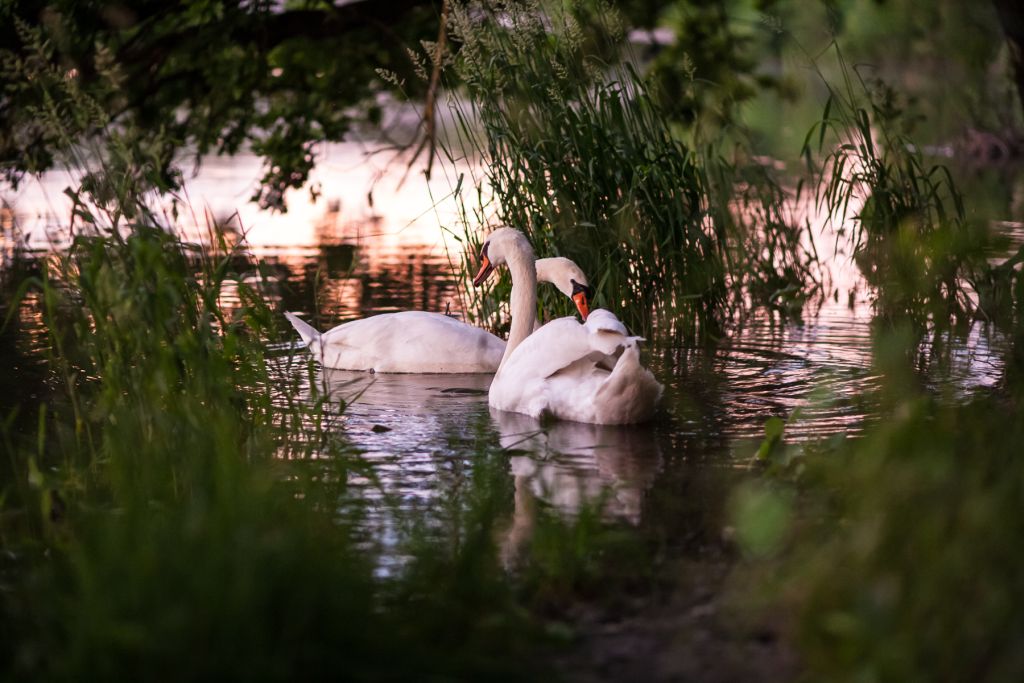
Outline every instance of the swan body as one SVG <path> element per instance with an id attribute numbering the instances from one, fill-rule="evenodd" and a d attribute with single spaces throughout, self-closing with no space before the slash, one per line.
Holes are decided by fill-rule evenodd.
<path id="1" fill-rule="evenodd" d="M 627 424 L 641 422 L 652 417 L 663 390 L 651 372 L 640 364 L 638 337 L 628 335 L 622 323 L 609 311 L 597 308 L 583 325 L 571 317 L 554 320 L 533 333 L 509 356 L 492 383 L 489 393 L 489 404 L 496 409 L 522 413 L 538 418 L 548 415 L 565 420 L 598 424 Z"/>
<path id="2" fill-rule="evenodd" d="M 394 373 L 467 373 L 494 372 L 504 351 L 504 342 L 490 333 L 443 314 L 423 311 L 403 311 L 364 318 L 340 325 L 322 334 L 290 313 L 284 314 L 296 329 L 317 361 L 326 368 Z"/>
<path id="3" fill-rule="evenodd" d="M 421 311 L 403 311 L 373 316 L 345 323 L 322 333 L 288 311 L 285 315 L 314 357 L 324 367 L 334 369 L 368 371 L 383 373 L 492 373 L 497 370 L 505 350 L 505 342 L 493 334 L 444 314 Z M 589 290 L 585 276 L 576 264 L 564 257 L 539 260 L 535 266 L 540 280 L 553 283 L 569 297 L 578 297 L 580 289 Z M 536 314 L 532 313 L 531 325 L 536 325 Z"/>
<path id="4" fill-rule="evenodd" d="M 499 228 L 486 240 L 482 254 L 483 265 L 477 283 L 496 265 L 507 264 L 512 274 L 512 328 L 499 369 L 489 389 L 489 405 L 495 409 L 522 413 L 538 418 L 548 415 L 559 419 L 598 424 L 624 424 L 642 422 L 652 417 L 663 390 L 651 372 L 641 365 L 638 343 L 642 338 L 630 335 L 619 319 L 610 311 L 599 309 L 592 312 L 583 325 L 572 317 L 557 319 L 534 331 L 529 313 L 536 308 L 536 279 L 532 249 L 521 232 L 510 228 Z"/>

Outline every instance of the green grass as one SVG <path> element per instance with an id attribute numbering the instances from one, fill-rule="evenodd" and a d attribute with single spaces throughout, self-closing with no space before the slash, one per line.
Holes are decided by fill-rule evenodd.
<path id="1" fill-rule="evenodd" d="M 806 159 L 817 200 L 836 219 L 839 231 L 850 231 L 855 258 L 868 283 L 877 289 L 877 311 L 888 319 L 911 318 L 919 324 L 946 325 L 951 321 L 966 321 L 976 310 L 985 317 L 995 315 L 972 300 L 970 283 L 984 279 L 988 269 L 986 258 L 991 239 L 985 225 L 970 219 L 962 198 L 947 167 L 926 160 L 912 138 L 913 114 L 902 96 L 879 79 L 865 79 L 858 70 L 849 66 L 835 44 L 829 54 L 835 58 L 840 79 L 835 84 L 821 79 L 829 93 L 821 120 L 809 131 L 801 152 Z M 861 209 L 851 209 L 861 201 Z"/>
<path id="2" fill-rule="evenodd" d="M 1024 482 L 1021 349 L 1019 333 L 1008 351 L 999 384 L 968 399 L 926 393 L 915 375 L 913 351 L 919 342 L 911 321 L 904 321 L 896 333 L 882 326 L 876 338 L 875 365 L 884 382 L 881 392 L 883 414 L 871 421 L 862 438 L 777 446 L 767 457 L 768 474 L 751 479 L 734 492 L 734 521 L 746 559 L 735 576 L 738 600 L 784 616 L 789 637 L 799 646 L 807 680 L 862 681 L 1017 680 L 1024 672 L 1018 641 L 1023 629 L 1024 584 L 1019 571 L 1023 556 L 1015 539 L 1024 531 L 1017 511 Z"/>
<path id="3" fill-rule="evenodd" d="M 738 138 L 721 136 L 689 148 L 676 134 L 641 74 L 630 63 L 617 17 L 611 9 L 596 17 L 598 29 L 585 35 L 569 14 L 547 13 L 534 6 L 504 8 L 500 22 L 491 6 L 456 4 L 450 29 L 460 46 L 454 66 L 470 97 L 469 108 L 453 100 L 457 139 L 449 147 L 470 150 L 485 162 L 485 176 L 480 186 L 461 188 L 491 198 L 480 214 L 465 217 L 462 239 L 468 248 L 465 270 L 471 273 L 479 244 L 480 224 L 509 224 L 526 232 L 539 256 L 562 255 L 575 259 L 592 278 L 599 304 L 610 308 L 640 333 L 693 338 L 715 330 L 743 307 L 745 294 L 759 303 L 777 303 L 788 294 L 812 288 L 810 240 L 786 209 L 785 194 L 766 169 L 753 163 L 743 145 L 729 146 Z M 478 298 L 472 302 L 479 316 L 493 324 L 500 318 L 495 304 Z M 498 299 L 509 283 L 498 284 Z"/>

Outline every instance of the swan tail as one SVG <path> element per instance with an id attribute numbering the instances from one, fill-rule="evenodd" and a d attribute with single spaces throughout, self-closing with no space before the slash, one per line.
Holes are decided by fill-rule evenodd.
<path id="1" fill-rule="evenodd" d="M 321 335 L 316 329 L 290 312 L 285 312 L 284 314 L 301 338 L 303 342 L 310 350 L 314 350 L 314 347 L 318 345 Z"/>
<path id="2" fill-rule="evenodd" d="M 626 347 L 609 376 L 598 390 L 595 403 L 603 408 L 602 422 L 606 424 L 625 424 L 645 421 L 653 416 L 657 404 L 663 394 L 663 386 L 657 381 L 652 373 L 641 365 L 638 347 L 634 344 Z"/>

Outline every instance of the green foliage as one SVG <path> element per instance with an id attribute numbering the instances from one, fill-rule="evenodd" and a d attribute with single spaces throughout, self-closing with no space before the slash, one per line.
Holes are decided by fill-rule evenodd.
<path id="1" fill-rule="evenodd" d="M 783 207 L 784 194 L 764 168 L 755 167 L 738 149 L 734 165 L 720 154 L 719 142 L 692 151 L 672 133 L 669 121 L 637 71 L 621 58 L 622 27 L 613 11 L 600 14 L 607 42 L 594 44 L 570 15 L 545 15 L 536 7 L 512 4 L 498 22 L 493 7 L 460 6 L 453 12 L 452 33 L 462 44 L 456 68 L 472 99 L 472 115 L 455 106 L 462 144 L 478 151 L 487 164 L 486 178 L 498 220 L 526 231 L 539 256 L 564 255 L 576 260 L 595 281 L 599 303 L 611 308 L 636 330 L 693 336 L 714 329 L 738 303 L 740 291 L 753 292 L 761 302 L 786 287 L 800 289 L 807 283 L 811 258 L 801 244 L 802 229 L 792 223 Z M 475 258 L 476 225 L 467 225 L 468 258 Z M 482 214 L 467 223 L 488 222 Z"/>
<path id="2" fill-rule="evenodd" d="M 760 558 L 773 556 L 780 550 L 786 537 L 792 513 L 792 496 L 786 492 L 762 483 L 749 482 L 740 486 L 733 492 L 731 516 L 735 525 L 737 545 L 750 557 Z"/>
<path id="3" fill-rule="evenodd" d="M 1024 482 L 1020 443 L 1024 436 L 1024 414 L 1021 410 L 1021 338 L 1009 350 L 1002 379 L 995 388 L 967 400 L 923 394 L 911 365 L 917 338 L 908 324 L 898 332 L 883 331 L 876 339 L 875 366 L 884 383 L 879 396 L 883 415 L 871 422 L 861 438 L 837 438 L 824 442 L 784 445 L 765 475 L 747 482 L 734 493 L 733 519 L 739 541 L 749 560 L 738 575 L 743 596 L 789 614 L 790 634 L 800 648 L 807 680 L 862 681 L 1017 680 L 1024 672 L 1018 641 L 1024 627 L 1020 607 L 1024 602 L 1017 537 L 1024 531 L 1018 510 Z"/>
<path id="4" fill-rule="evenodd" d="M 809 131 L 802 151 L 815 182 L 818 200 L 839 223 L 851 219 L 853 252 L 868 282 L 877 289 L 879 310 L 886 317 L 900 316 L 940 324 L 969 315 L 972 309 L 967 282 L 988 269 L 985 260 L 988 237 L 984 229 L 968 223 L 962 198 L 945 166 L 928 164 L 909 136 L 909 120 L 896 93 L 879 80 L 869 84 L 846 65 L 840 52 L 835 50 L 843 79 L 836 87 L 826 82 L 829 92 L 822 120 Z M 825 156 L 818 167 L 814 159 L 814 150 Z"/>
<path id="5" fill-rule="evenodd" d="M 785 563 L 785 591 L 797 611 L 798 635 L 811 675 L 832 680 L 926 681 L 931 680 L 1011 680 L 1021 677 L 1024 667 L 1017 643 L 1024 626 L 1019 609 L 1024 599 L 1016 540 L 1023 531 L 1017 511 L 1024 481 L 1024 467 L 1019 456 L 1024 430 L 1020 411 L 1001 399 L 983 398 L 959 408 L 924 399 L 901 402 L 894 418 L 876 426 L 864 440 L 845 443 L 838 452 L 806 462 L 808 480 L 815 484 L 803 494 L 819 506 L 798 532 Z"/>
<path id="6" fill-rule="evenodd" d="M 436 35 L 436 20 L 430 0 L 404 0 L 383 5 L 365 1 L 340 6 L 319 2 L 289 3 L 283 10 L 276 3 L 223 0 L 171 5 L 140 0 L 113 4 L 28 0 L 0 5 L 0 167 L 6 180 L 15 184 L 24 172 L 41 172 L 86 136 L 103 136 L 106 123 L 135 132 L 137 147 L 158 151 L 156 167 L 166 178 L 178 152 L 233 154 L 248 148 L 265 157 L 267 172 L 254 198 L 263 206 L 284 209 L 283 191 L 304 185 L 312 166 L 314 142 L 340 139 L 356 122 L 379 119 L 378 105 L 370 96 L 383 87 L 374 74 L 378 66 L 407 73 L 406 45 Z M 85 122 L 73 122 L 67 137 L 38 118 L 37 110 L 51 106 L 53 85 L 87 95 L 94 110 Z M 60 112 L 67 119 L 85 110 L 77 106 Z M 103 123 L 96 127 L 94 114 L 102 114 Z"/>
<path id="7" fill-rule="evenodd" d="M 739 108 L 745 102 L 767 90 L 785 93 L 778 78 L 770 70 L 771 59 L 777 51 L 769 19 L 780 3 L 775 0 L 753 2 L 742 0 L 697 3 L 689 2 L 670 3 L 661 11 L 658 24 L 673 30 L 676 40 L 655 52 L 650 67 L 650 77 L 657 85 L 658 103 L 668 115 L 686 126 L 711 130 L 740 123 Z"/>
<path id="8" fill-rule="evenodd" d="M 1024 247 L 1020 247 L 1016 253 L 999 264 L 981 271 L 972 283 L 979 296 L 979 309 L 997 323 L 1012 322 L 1018 332 L 1024 324 L 1024 276 L 1020 267 L 1024 260 Z"/>
<path id="9" fill-rule="evenodd" d="M 323 533 L 335 525 L 331 515 L 294 502 L 294 486 L 312 477 L 344 483 L 348 459 L 325 460 L 315 468 L 292 465 L 278 455 L 303 452 L 279 439 L 285 428 L 284 413 L 272 410 L 270 396 L 256 387 L 269 378 L 258 346 L 216 308 L 216 297 L 226 276 L 226 258 L 196 272 L 177 241 L 158 229 L 138 227 L 128 237 L 85 237 L 43 275 L 44 320 L 51 338 L 51 366 L 63 381 L 49 412 L 41 405 L 38 447 L 34 454 L 10 435 L 4 447 L 14 464 L 16 486 L 5 501 L 3 538 L 6 557 L 4 615 L 9 674 L 51 679 L 144 677 L 155 668 L 182 679 L 230 673 L 235 666 L 275 675 L 325 664 L 299 646 L 307 633 L 328 626 L 359 639 L 359 630 L 342 627 L 368 612 L 364 589 L 331 601 L 300 587 L 330 581 L 367 584 L 370 570 L 353 552 L 343 530 Z M 278 613 L 281 621 L 255 623 L 243 614 Z M 221 657 L 181 657 L 186 652 L 219 652 Z M 256 326 L 258 316 L 244 311 L 240 319 Z"/>
<path id="10" fill-rule="evenodd" d="M 765 437 L 758 449 L 755 456 L 758 460 L 765 461 L 769 460 L 778 449 L 783 437 L 785 427 L 785 423 L 780 417 L 772 417 L 767 420 L 764 427 L 765 433 Z"/>
<path id="11" fill-rule="evenodd" d="M 1021 94 L 1012 83 L 1012 48 L 1005 42 L 1010 25 L 1000 21 L 996 5 L 1007 5 L 1007 18 L 1014 12 L 1008 8 L 1016 3 L 1000 2 L 965 3 L 958 0 L 937 0 L 931 3 L 912 0 L 889 0 L 879 3 L 868 0 L 843 0 L 831 3 L 835 25 L 835 36 L 852 63 L 872 64 L 881 76 L 927 116 L 927 121 L 922 121 L 920 143 L 948 144 L 970 129 L 990 131 L 1001 137 L 1021 129 Z"/>

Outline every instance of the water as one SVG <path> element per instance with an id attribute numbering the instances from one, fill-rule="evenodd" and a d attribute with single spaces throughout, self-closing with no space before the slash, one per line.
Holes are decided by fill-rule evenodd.
<path id="1" fill-rule="evenodd" d="M 719 506 L 722 493 L 706 476 L 748 466 L 770 416 L 787 418 L 786 439 L 798 442 L 837 434 L 855 436 L 870 419 L 884 419 L 874 398 L 881 381 L 873 366 L 871 296 L 842 252 L 830 254 L 829 296 L 805 309 L 800 320 L 761 310 L 752 314 L 713 347 L 650 348 L 650 365 L 667 388 L 663 408 L 653 424 L 631 427 L 604 427 L 567 423 L 542 426 L 528 417 L 489 410 L 486 398 L 488 375 L 381 375 L 325 370 L 314 379 L 339 407 L 336 423 L 376 476 L 352 482 L 371 504 L 386 497 L 404 508 L 430 509 L 472 465 L 479 438 L 512 451 L 508 475 L 515 485 L 515 508 L 505 542 L 512 550 L 529 531 L 532 500 L 571 515 L 586 501 L 599 501 L 605 516 L 635 526 L 661 523 L 666 507 L 651 502 L 685 494 L 699 510 Z M 331 145 L 313 179 L 325 194 L 316 204 L 300 191 L 291 194 L 288 214 L 267 215 L 245 202 L 260 171 L 255 158 L 210 162 L 189 185 L 188 201 L 234 227 L 250 255 L 238 265 L 277 307 L 305 314 L 321 329 L 366 315 L 408 309 L 463 313 L 462 299 L 452 260 L 458 261 L 457 244 L 445 230 L 455 229 L 455 205 L 445 199 L 455 182 L 440 174 L 428 189 L 418 176 L 399 184 L 404 167 L 364 157 L 360 145 Z M 1007 340 L 978 322 L 965 331 L 922 343 L 918 363 L 922 382 L 936 391 L 959 398 L 999 383 Z M 67 210 L 60 189 L 74 179 L 56 171 L 3 196 L 4 258 L 16 253 L 35 259 L 67 242 Z M 45 339 L 34 300 L 28 299 L 20 311 L 37 355 Z M 381 507 L 367 517 L 368 532 L 387 544 L 393 522 Z M 288 362 L 290 343 L 271 343 L 281 375 L 304 372 L 301 363 Z M 184 215 L 180 229 L 192 238 L 203 239 L 204 215 Z M 225 289 L 222 301 L 230 307 L 238 294 Z"/>

